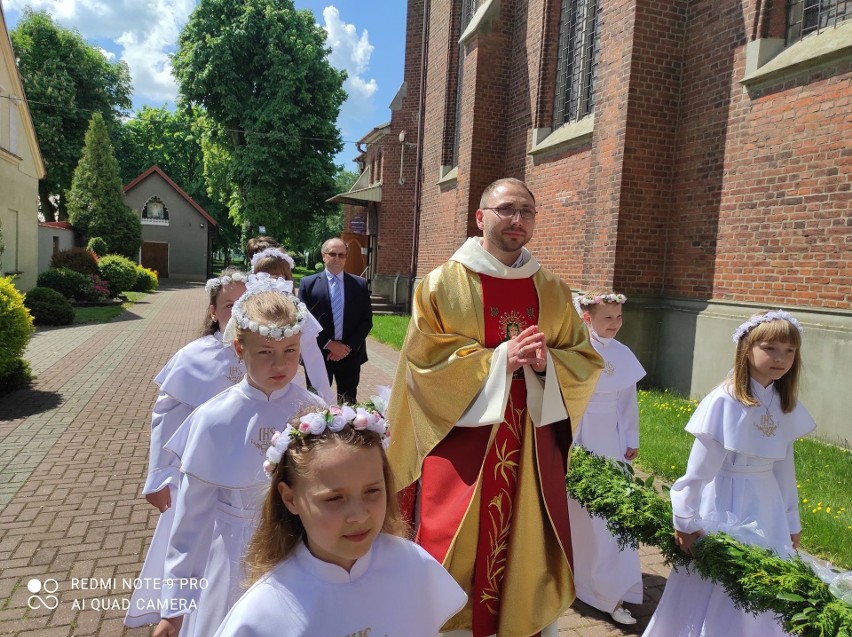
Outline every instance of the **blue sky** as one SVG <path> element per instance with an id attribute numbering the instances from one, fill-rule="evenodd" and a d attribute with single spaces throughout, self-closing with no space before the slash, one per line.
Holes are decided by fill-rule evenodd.
<path id="1" fill-rule="evenodd" d="M 190 0 L 1 0 L 10 29 L 14 28 L 25 6 L 46 11 L 61 25 L 78 30 L 87 41 L 103 50 L 110 59 L 124 59 L 130 67 L 134 87 L 133 104 L 136 109 L 144 105 L 173 107 L 177 92 L 167 55 L 174 51 L 178 35 L 198 1 Z M 390 119 L 389 105 L 402 81 L 404 53 L 406 2 L 402 0 L 294 0 L 297 8 L 311 10 L 329 35 L 330 60 L 333 65 L 347 71 L 349 76 L 345 86 L 349 95 L 338 121 L 344 140 L 353 142 L 369 132 L 374 126 Z M 355 168 L 351 161 L 357 154 L 354 144 L 348 142 L 336 160 L 350 170 Z"/>

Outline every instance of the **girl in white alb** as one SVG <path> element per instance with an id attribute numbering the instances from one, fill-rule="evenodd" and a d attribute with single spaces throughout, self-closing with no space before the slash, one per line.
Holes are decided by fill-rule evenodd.
<path id="1" fill-rule="evenodd" d="M 754 315 L 734 332 L 733 339 L 737 346 L 733 375 L 702 400 L 685 429 L 696 436 L 685 473 L 671 488 L 676 543 L 688 553 L 693 542 L 706 532 L 725 531 L 741 541 L 772 549 L 781 557 L 789 556 L 799 544 L 801 530 L 793 455 L 793 442 L 816 429 L 809 412 L 796 400 L 801 369 L 801 325 L 789 313 L 779 310 Z M 686 570 L 673 570 L 658 606 L 644 634 L 651 637 L 712 636 L 732 637 L 747 636 L 773 637 L 786 634 L 770 612 L 755 616 L 737 608 L 722 587 Z"/>
<path id="2" fill-rule="evenodd" d="M 308 315 L 303 304 L 283 289 L 284 280 L 250 281 L 246 293 L 235 303 L 226 333 L 234 333 L 234 348 L 246 367 L 245 379 L 202 405 L 191 414 L 165 446 L 180 459 L 181 478 L 175 505 L 174 521 L 168 543 L 160 600 L 161 619 L 153 636 L 210 637 L 240 593 L 243 574 L 241 563 L 244 548 L 256 524 L 266 480 L 259 467 L 273 431 L 302 409 L 323 404 L 320 398 L 290 382 L 298 371 L 300 330 Z"/>
<path id="3" fill-rule="evenodd" d="M 630 463 L 637 455 L 639 444 L 639 418 L 637 394 L 637 383 L 646 373 L 631 350 L 614 338 L 622 326 L 622 304 L 627 300 L 624 295 L 600 290 L 578 296 L 575 302 L 590 332 L 591 344 L 604 360 L 604 368 L 579 426 L 575 442 L 595 454 Z M 630 548 L 619 549 L 617 541 L 607 529 L 605 520 L 592 517 L 575 499 L 568 499 L 574 562 L 576 597 L 585 603 L 611 615 L 614 621 L 623 624 L 635 624 L 636 620 L 621 602 L 641 604 L 643 599 L 642 575 L 638 551 Z"/>
<path id="4" fill-rule="evenodd" d="M 398 536 L 407 529 L 401 521 L 383 446 L 387 438 L 383 401 L 375 397 L 372 403 L 354 408 L 348 406 L 306 413 L 273 438 L 264 468 L 272 480 L 264 506 L 262 519 L 249 547 L 247 562 L 255 583 L 236 603 L 216 633 L 216 637 L 307 637 L 357 635 L 400 637 L 434 637 L 446 621 L 464 606 L 467 596 L 443 567 L 419 546 Z"/>
<path id="5" fill-rule="evenodd" d="M 174 515 L 172 503 L 179 481 L 179 464 L 176 457 L 164 448 L 165 444 L 195 408 L 241 380 L 244 375 L 242 364 L 232 346 L 223 344 L 221 331 L 229 321 L 233 305 L 245 291 L 246 276 L 243 272 L 230 268 L 223 271 L 221 276 L 208 280 L 205 289 L 210 298 L 201 337 L 187 344 L 172 357 L 154 379 L 160 390 L 152 414 L 148 475 L 143 490 L 146 499 L 161 512 L 139 579 L 144 585 L 135 588 L 125 620 L 126 626 L 137 627 L 158 622 L 160 618 L 158 607 L 160 591 L 155 583 L 162 579 L 166 548 Z"/>
<path id="6" fill-rule="evenodd" d="M 300 342 L 302 361 L 306 374 L 311 380 L 314 389 L 329 405 L 337 402 L 336 394 L 332 392 L 330 385 L 323 355 L 316 339 L 323 328 L 315 317 L 308 311 L 308 317 L 302 329 Z M 268 276 L 282 278 L 290 282 L 291 293 L 293 280 L 292 269 L 295 265 L 291 256 L 278 247 L 269 247 L 254 254 L 251 258 L 252 274 L 261 278 Z"/>

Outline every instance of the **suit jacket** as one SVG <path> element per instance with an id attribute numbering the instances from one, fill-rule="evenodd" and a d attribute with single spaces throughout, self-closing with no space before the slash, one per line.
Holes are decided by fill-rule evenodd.
<path id="1" fill-rule="evenodd" d="M 341 341 L 351 348 L 350 356 L 355 357 L 355 361 L 362 364 L 368 360 L 366 349 L 366 339 L 372 327 L 372 310 L 370 296 L 365 279 L 348 273 L 344 273 L 344 311 L 342 337 Z M 317 342 L 327 357 L 325 346 L 329 340 L 334 340 L 334 326 L 328 281 L 325 271 L 301 279 L 298 296 L 322 326 L 322 331 L 317 337 Z"/>

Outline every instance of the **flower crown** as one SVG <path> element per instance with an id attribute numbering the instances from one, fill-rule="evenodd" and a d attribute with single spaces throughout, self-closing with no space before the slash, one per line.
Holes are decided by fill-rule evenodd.
<path id="1" fill-rule="evenodd" d="M 387 450 L 390 437 L 389 426 L 383 415 L 387 400 L 379 396 L 373 396 L 370 402 L 354 405 L 333 406 L 309 412 L 301 416 L 292 424 L 288 424 L 284 430 L 273 434 L 263 466 L 264 471 L 268 477 L 272 477 L 279 463 L 293 441 L 303 439 L 308 436 L 321 436 L 325 431 L 338 432 L 349 426 L 356 430 L 369 430 L 380 434 L 382 447 Z"/>
<path id="2" fill-rule="evenodd" d="M 798 320 L 789 313 L 781 309 L 770 311 L 765 314 L 753 316 L 739 326 L 732 334 L 732 341 L 736 344 L 755 327 L 761 324 L 775 320 L 785 320 L 792 324 L 798 331 L 801 336 L 804 331 Z"/>
<path id="3" fill-rule="evenodd" d="M 254 277 L 250 278 L 247 284 L 247 291 L 234 303 L 231 319 L 236 326 L 258 333 L 262 336 L 276 340 L 281 340 L 300 333 L 303 325 L 308 316 L 307 306 L 292 294 L 292 282 L 272 277 Z M 288 325 L 260 324 L 246 316 L 243 310 L 243 305 L 246 299 L 264 292 L 273 292 L 283 295 L 293 302 L 297 310 L 296 322 Z"/>
<path id="4" fill-rule="evenodd" d="M 268 257 L 270 258 L 274 258 L 285 261 L 289 264 L 291 269 L 295 267 L 295 262 L 291 256 L 279 248 L 271 247 L 263 250 L 253 255 L 251 259 L 251 270 L 254 272 L 256 265 L 260 260 Z"/>
<path id="5" fill-rule="evenodd" d="M 609 294 L 597 295 L 592 295 L 588 294 L 577 297 L 577 301 L 580 306 L 589 306 L 604 303 L 615 303 L 622 304 L 627 301 L 627 297 L 623 294 L 607 293 Z"/>
<path id="6" fill-rule="evenodd" d="M 212 295 L 218 288 L 226 286 L 235 281 L 240 282 L 246 282 L 247 278 L 246 274 L 240 271 L 234 271 L 233 273 L 215 278 L 208 279 L 205 285 L 205 290 L 208 295 Z"/>

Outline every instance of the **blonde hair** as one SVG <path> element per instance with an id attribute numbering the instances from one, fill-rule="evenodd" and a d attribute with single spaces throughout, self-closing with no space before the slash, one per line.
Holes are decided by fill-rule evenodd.
<path id="1" fill-rule="evenodd" d="M 242 311 L 244 316 L 259 324 L 282 327 L 295 324 L 298 319 L 298 309 L 291 297 L 275 291 L 265 291 L 248 295 L 242 299 Z M 235 324 L 235 337 L 240 343 L 244 343 L 244 335 L 251 330 Z"/>
<path id="2" fill-rule="evenodd" d="M 391 471 L 383 448 L 381 435 L 371 430 L 358 430 L 348 425 L 336 433 L 327 428 L 321 435 L 306 435 L 292 440 L 275 469 L 268 492 L 264 500 L 259 524 L 247 548 L 245 559 L 247 570 L 247 586 L 256 581 L 289 556 L 306 537 L 305 529 L 299 516 L 290 512 L 284 504 L 279 491 L 279 484 L 283 482 L 292 488 L 300 480 L 309 479 L 311 463 L 317 453 L 334 445 L 346 445 L 356 448 L 377 448 L 381 456 L 386 495 L 386 511 L 382 531 L 393 535 L 406 536 L 407 527 L 401 518 Z"/>
<path id="3" fill-rule="evenodd" d="M 211 291 L 209 295 L 209 305 L 206 311 L 205 317 L 201 331 L 201 336 L 207 336 L 212 335 L 219 331 L 223 330 L 225 326 L 220 326 L 218 320 L 214 320 L 209 311 L 209 306 L 213 306 L 215 308 L 218 297 L 224 290 L 226 286 L 222 285 L 217 285 Z M 227 267 L 220 273 L 219 277 L 230 276 L 238 272 L 242 273 L 241 269 L 233 267 Z"/>
<path id="4" fill-rule="evenodd" d="M 801 335 L 798 328 L 789 321 L 782 319 L 775 319 L 757 325 L 741 338 L 737 345 L 732 380 L 733 395 L 738 401 L 747 406 L 755 406 L 760 404 L 751 391 L 749 353 L 754 346 L 762 342 L 779 342 L 791 345 L 796 349 L 792 366 L 786 374 L 773 383 L 779 395 L 783 413 L 789 413 L 796 407 L 802 365 L 801 352 Z M 753 316 L 761 316 L 767 313 L 761 312 Z"/>

